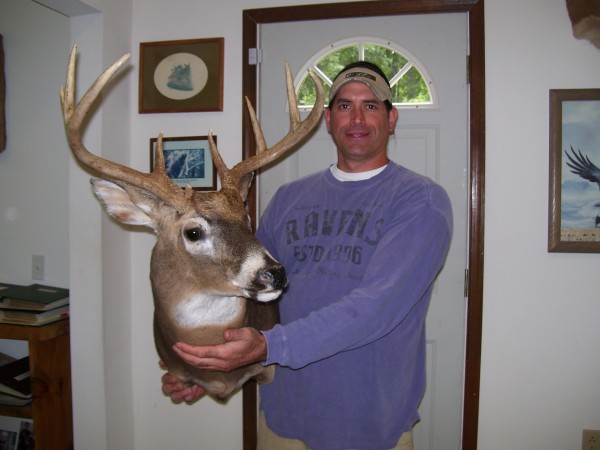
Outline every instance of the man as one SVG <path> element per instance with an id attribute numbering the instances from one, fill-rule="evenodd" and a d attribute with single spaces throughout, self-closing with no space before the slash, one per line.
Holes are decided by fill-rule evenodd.
<path id="1" fill-rule="evenodd" d="M 337 165 L 280 187 L 261 219 L 257 237 L 286 268 L 290 284 L 280 303 L 282 324 L 262 333 L 250 328 L 225 331 L 226 344 L 210 347 L 194 347 L 180 342 L 175 349 L 186 362 L 210 370 L 229 370 L 257 361 L 278 366 L 274 383 L 261 386 L 259 449 L 365 450 L 412 449 L 412 426 L 419 420 L 417 409 L 425 388 L 425 319 L 434 280 L 444 263 L 452 233 L 451 205 L 445 191 L 437 184 L 388 160 L 386 147 L 397 123 L 398 111 L 392 107 L 389 83 L 378 67 L 362 61 L 345 67 L 334 81 L 325 115 L 326 126 L 337 148 Z M 163 376 L 163 391 L 175 400 L 193 400 L 204 393 L 198 386 L 185 387 L 168 375 Z"/>

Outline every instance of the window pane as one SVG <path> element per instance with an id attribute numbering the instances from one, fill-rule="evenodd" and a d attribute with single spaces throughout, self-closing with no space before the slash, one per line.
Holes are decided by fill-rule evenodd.
<path id="1" fill-rule="evenodd" d="M 298 94 L 298 107 L 312 107 L 316 100 L 316 91 L 315 86 L 312 80 L 309 76 L 306 76 L 303 81 Z M 328 102 L 327 100 L 329 95 L 330 87 L 327 83 L 323 83 L 325 92 L 325 101 L 326 105 Z"/>
<path id="2" fill-rule="evenodd" d="M 430 94 L 426 84 L 423 78 L 417 69 L 413 66 L 392 88 L 393 103 L 427 103 L 431 102 Z"/>
<path id="3" fill-rule="evenodd" d="M 409 61 L 402 55 L 389 48 L 373 44 L 367 44 L 364 48 L 365 61 L 371 62 L 378 65 L 382 70 L 389 80 L 400 71 Z"/>
<path id="4" fill-rule="evenodd" d="M 337 50 L 327 55 L 315 65 L 332 81 L 335 77 L 344 67 L 352 62 L 357 61 L 359 57 L 359 45 L 352 45 Z"/>

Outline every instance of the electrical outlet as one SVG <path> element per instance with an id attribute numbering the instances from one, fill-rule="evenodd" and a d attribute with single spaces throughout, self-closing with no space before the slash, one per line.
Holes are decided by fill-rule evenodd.
<path id="1" fill-rule="evenodd" d="M 600 450 L 600 430 L 594 430 L 584 429 L 582 436 L 582 450 Z"/>
<path id="2" fill-rule="evenodd" d="M 41 255 L 32 255 L 32 279 L 37 280 L 44 280 L 45 272 L 45 256 Z"/>

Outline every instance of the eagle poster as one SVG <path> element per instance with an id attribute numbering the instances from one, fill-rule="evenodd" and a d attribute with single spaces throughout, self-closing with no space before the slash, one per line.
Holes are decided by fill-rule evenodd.
<path id="1" fill-rule="evenodd" d="M 550 207 L 555 209 L 551 222 L 550 230 L 559 233 L 556 237 L 560 243 L 575 243 L 568 251 L 600 251 L 600 89 L 583 89 L 579 90 L 551 90 L 551 189 L 554 181 L 554 188 L 551 197 Z"/>

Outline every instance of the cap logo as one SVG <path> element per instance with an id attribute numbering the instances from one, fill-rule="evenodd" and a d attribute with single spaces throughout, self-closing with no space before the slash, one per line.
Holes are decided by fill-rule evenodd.
<path id="1" fill-rule="evenodd" d="M 358 77 L 367 78 L 373 80 L 374 82 L 376 81 L 376 77 L 368 73 L 362 72 L 353 72 L 346 74 L 345 78 L 351 78 Z"/>
<path id="2" fill-rule="evenodd" d="M 335 78 L 329 93 L 330 103 L 340 88 L 347 83 L 354 82 L 360 82 L 367 85 L 380 101 L 385 101 L 392 102 L 392 96 L 390 87 L 384 76 L 366 67 L 354 67 L 341 73 Z"/>

